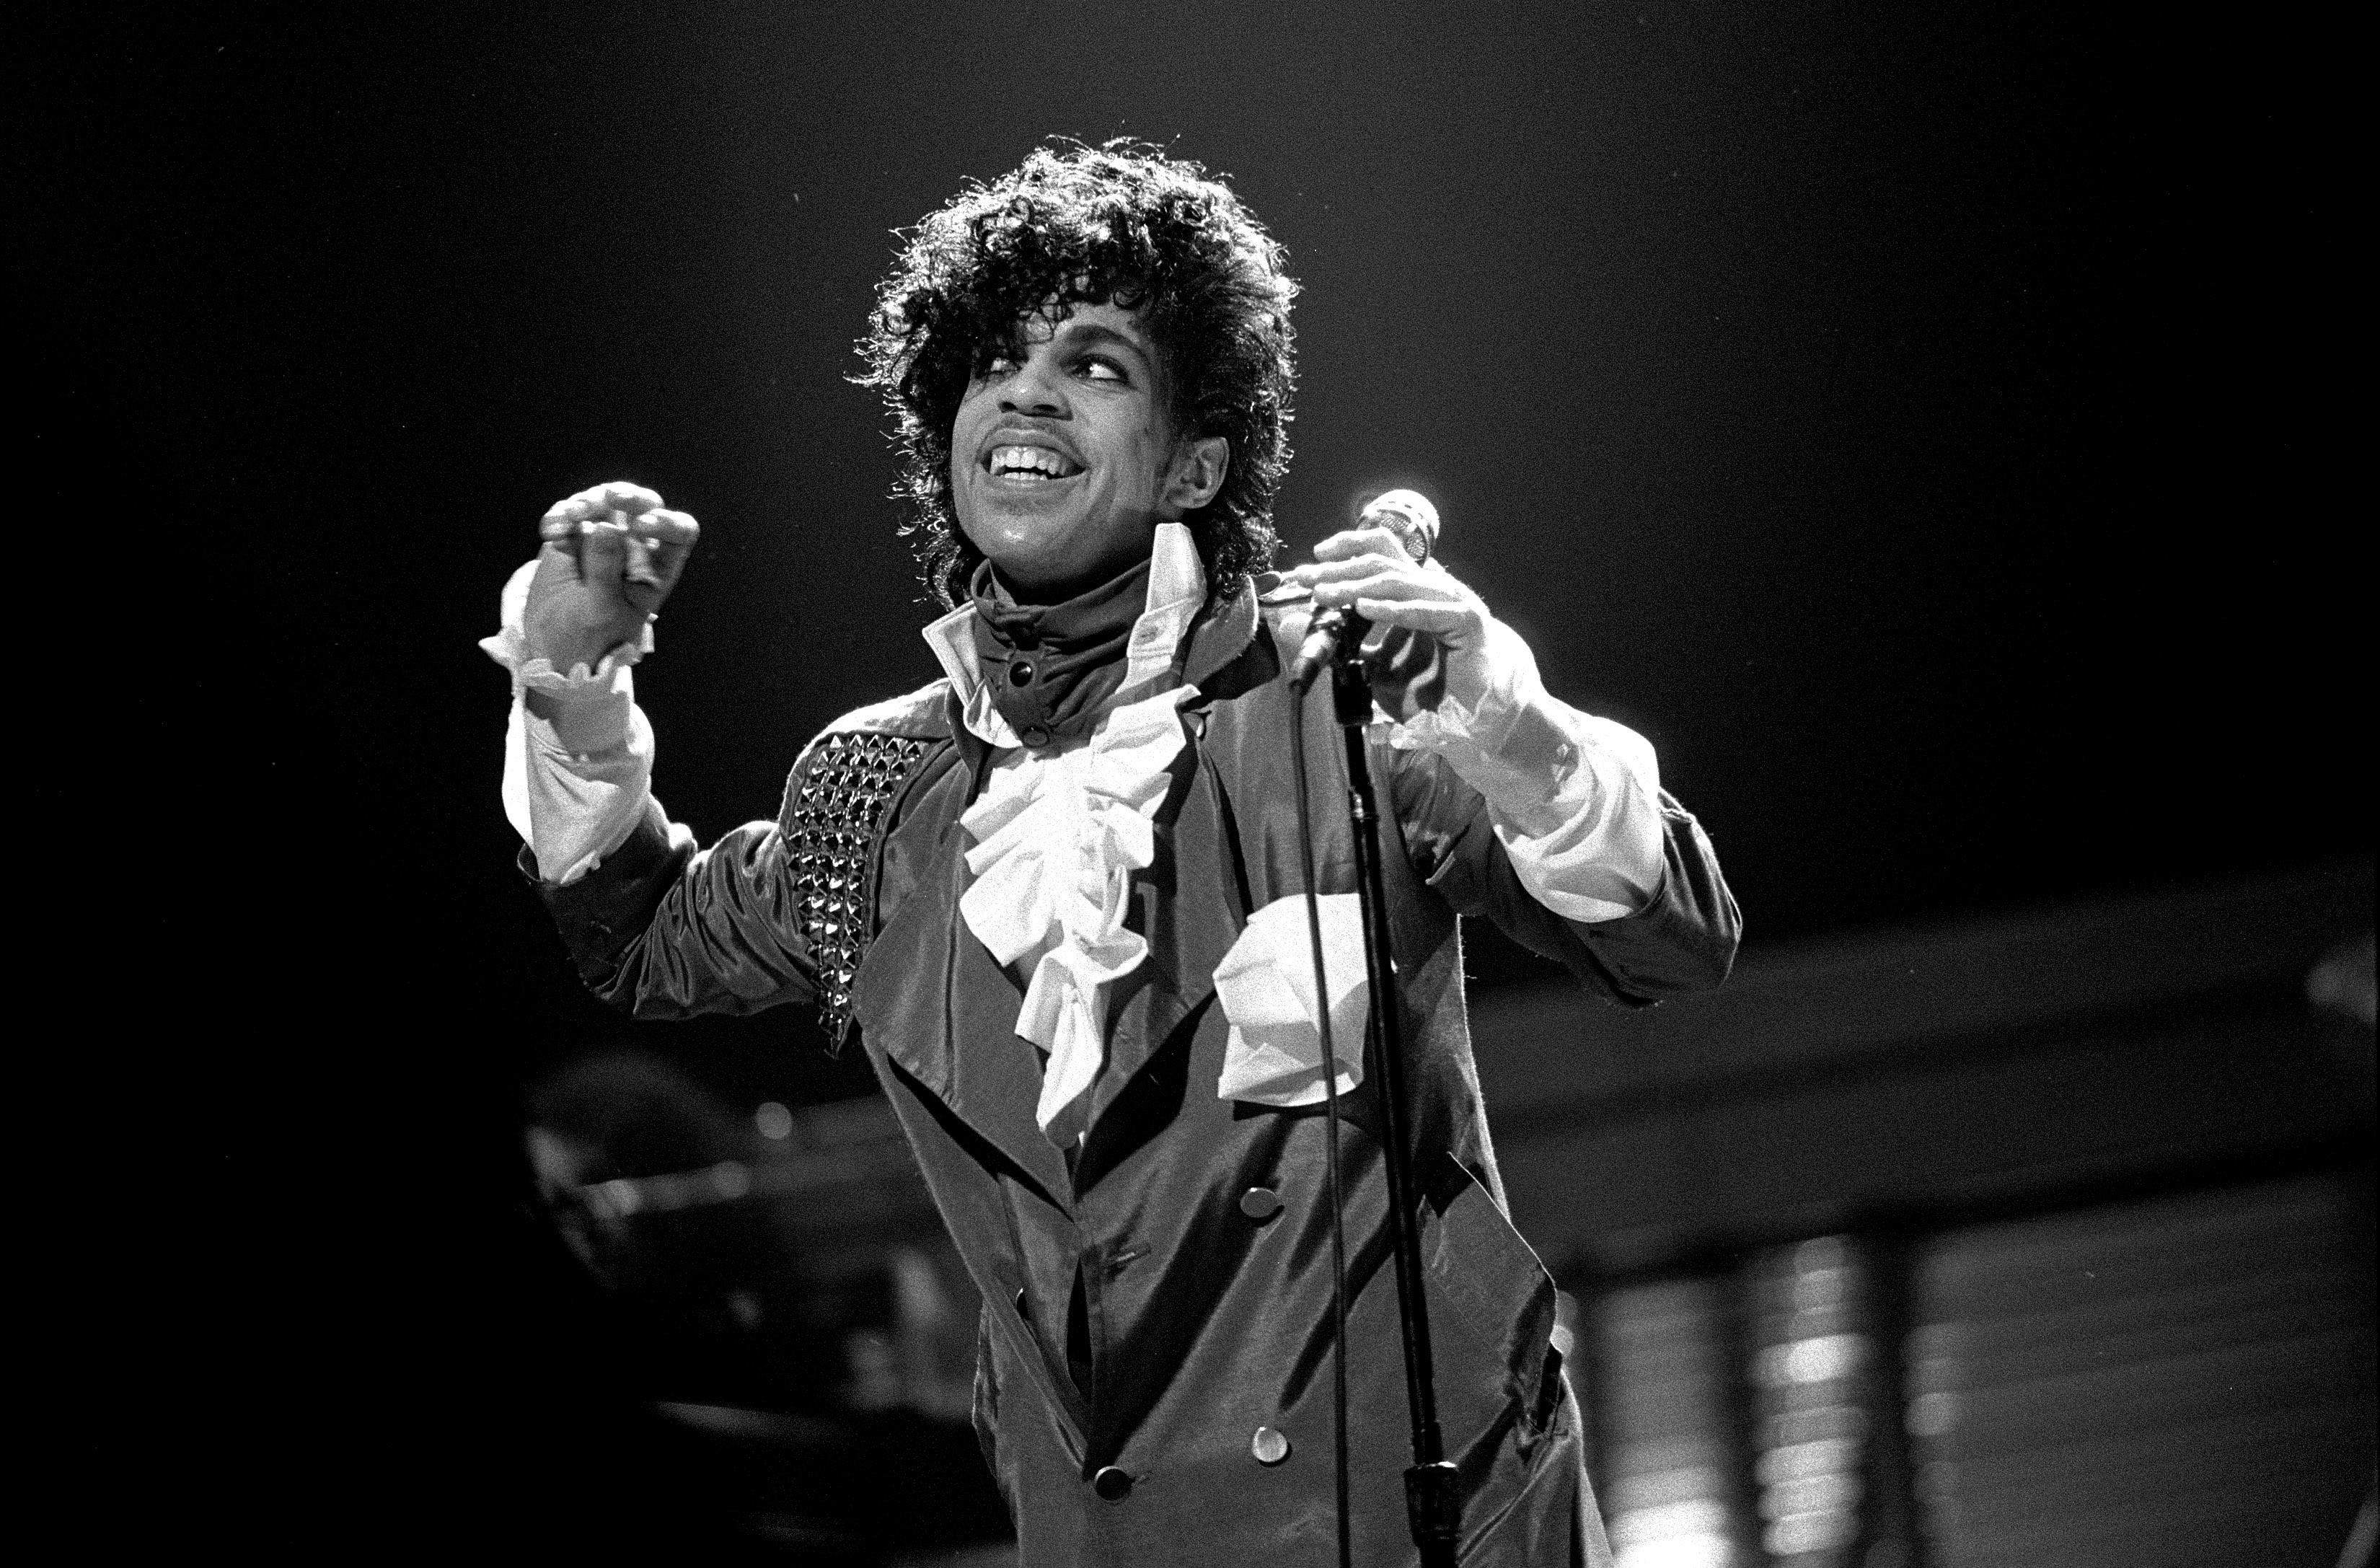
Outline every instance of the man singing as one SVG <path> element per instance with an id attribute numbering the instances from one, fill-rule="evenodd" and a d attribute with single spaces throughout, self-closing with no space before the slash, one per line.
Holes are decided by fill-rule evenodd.
<path id="1" fill-rule="evenodd" d="M 1366 1077 L 1354 849 L 1328 699 L 1299 703 L 1284 673 L 1318 610 L 1351 606 L 1376 625 L 1370 765 L 1378 790 L 1440 1420 L 1460 1478 L 1465 1563 L 1608 1563 L 1583 1469 L 1579 1414 L 1550 1340 L 1554 1288 L 1508 1220 L 1467 1040 L 1457 916 L 1484 917 L 1622 1005 L 1718 984 L 1732 961 L 1738 918 L 1702 830 L 1662 790 L 1647 742 L 1547 695 L 1527 646 L 1433 559 L 1427 503 L 1390 501 L 1278 577 L 1269 506 L 1285 468 L 1293 293 L 1278 248 L 1226 187 L 1151 149 L 1053 146 L 923 221 L 882 293 L 863 353 L 892 410 L 929 580 L 952 610 L 923 630 L 944 678 L 839 720 L 798 753 L 779 813 L 700 849 L 651 796 L 652 733 L 633 701 L 630 670 L 697 538 L 695 521 L 632 484 L 600 485 L 554 507 L 487 644 L 515 682 L 504 797 L 534 875 L 589 986 L 645 1018 L 814 1003 L 836 1042 L 856 1031 L 983 1299 L 975 1415 L 1029 1564 L 1331 1563 L 1334 1550 L 1332 1295 L 1324 1073 L 1339 1086 L 1348 1267 L 1347 1418 L 1354 1562 L 1411 1562 L 1401 1475 L 1411 1459 L 1374 1081 Z M 1302 723 L 1314 772 L 1313 828 L 1328 996 L 1316 998 L 1290 736 Z"/>

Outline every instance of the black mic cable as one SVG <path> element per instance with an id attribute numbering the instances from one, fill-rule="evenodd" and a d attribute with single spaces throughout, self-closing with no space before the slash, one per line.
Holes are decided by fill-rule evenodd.
<path id="1" fill-rule="evenodd" d="M 1347 1429 L 1345 1258 L 1344 1213 L 1341 1174 L 1341 1108 L 1318 905 L 1305 730 L 1304 686 L 1296 687 L 1300 699 L 1293 709 L 1292 750 L 1298 799 L 1299 841 L 1316 992 L 1316 1013 L 1325 1088 L 1327 1181 L 1332 1261 L 1332 1319 L 1333 1438 L 1336 1532 L 1339 1568 L 1353 1568 L 1350 1525 L 1350 1465 Z"/>

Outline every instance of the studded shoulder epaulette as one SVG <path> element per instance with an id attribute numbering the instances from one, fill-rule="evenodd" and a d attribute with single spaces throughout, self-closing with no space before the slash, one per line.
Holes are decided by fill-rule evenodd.
<path id="1" fill-rule="evenodd" d="M 867 732 L 839 732 L 824 737 L 803 758 L 790 782 L 781 828 L 796 894 L 796 922 L 815 966 L 820 1018 L 831 1053 L 840 1053 L 850 1025 L 850 990 L 869 938 L 871 851 L 883 819 L 909 774 L 932 744 L 928 740 Z"/>

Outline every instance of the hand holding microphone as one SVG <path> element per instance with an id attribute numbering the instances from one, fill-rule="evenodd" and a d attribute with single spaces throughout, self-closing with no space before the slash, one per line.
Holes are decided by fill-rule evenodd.
<path id="1" fill-rule="evenodd" d="M 1315 546 L 1316 563 L 1296 567 L 1286 576 L 1313 590 L 1317 610 L 1313 628 L 1292 671 L 1292 685 L 1302 693 L 1351 632 L 1361 642 L 1377 628 L 1400 628 L 1432 638 L 1450 663 L 1484 657 L 1488 612 L 1478 597 L 1434 560 L 1440 525 L 1435 509 L 1426 498 L 1412 491 L 1390 491 L 1367 504 L 1354 528 L 1333 535 Z"/>

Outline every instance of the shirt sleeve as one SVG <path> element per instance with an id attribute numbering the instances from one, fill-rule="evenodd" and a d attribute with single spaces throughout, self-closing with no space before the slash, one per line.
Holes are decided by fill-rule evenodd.
<path id="1" fill-rule="evenodd" d="M 1537 902 L 1567 919 L 1593 924 L 1645 911 L 1659 891 L 1665 873 L 1665 834 L 1658 760 L 1651 744 L 1622 724 L 1579 711 L 1546 692 L 1527 644 L 1507 626 L 1490 618 L 1481 657 L 1449 662 L 1446 691 L 1439 706 L 1389 730 L 1390 747 L 1435 754 L 1485 798 L 1492 826 L 1522 883 Z"/>
<path id="2" fill-rule="evenodd" d="M 650 622 L 638 640 L 615 646 L 591 669 L 583 662 L 564 674 L 546 659 L 528 657 L 522 624 L 529 583 L 538 565 L 531 560 L 507 581 L 500 604 L 501 629 L 479 645 L 512 675 L 512 701 L 506 734 L 502 795 L 505 816 L 534 854 L 540 880 L 562 885 L 577 881 L 625 842 L 643 819 L 649 794 L 654 744 L 650 724 L 634 701 L 633 667 L 653 647 Z M 533 689 L 549 699 L 555 712 L 550 720 L 529 711 L 525 696 Z"/>

